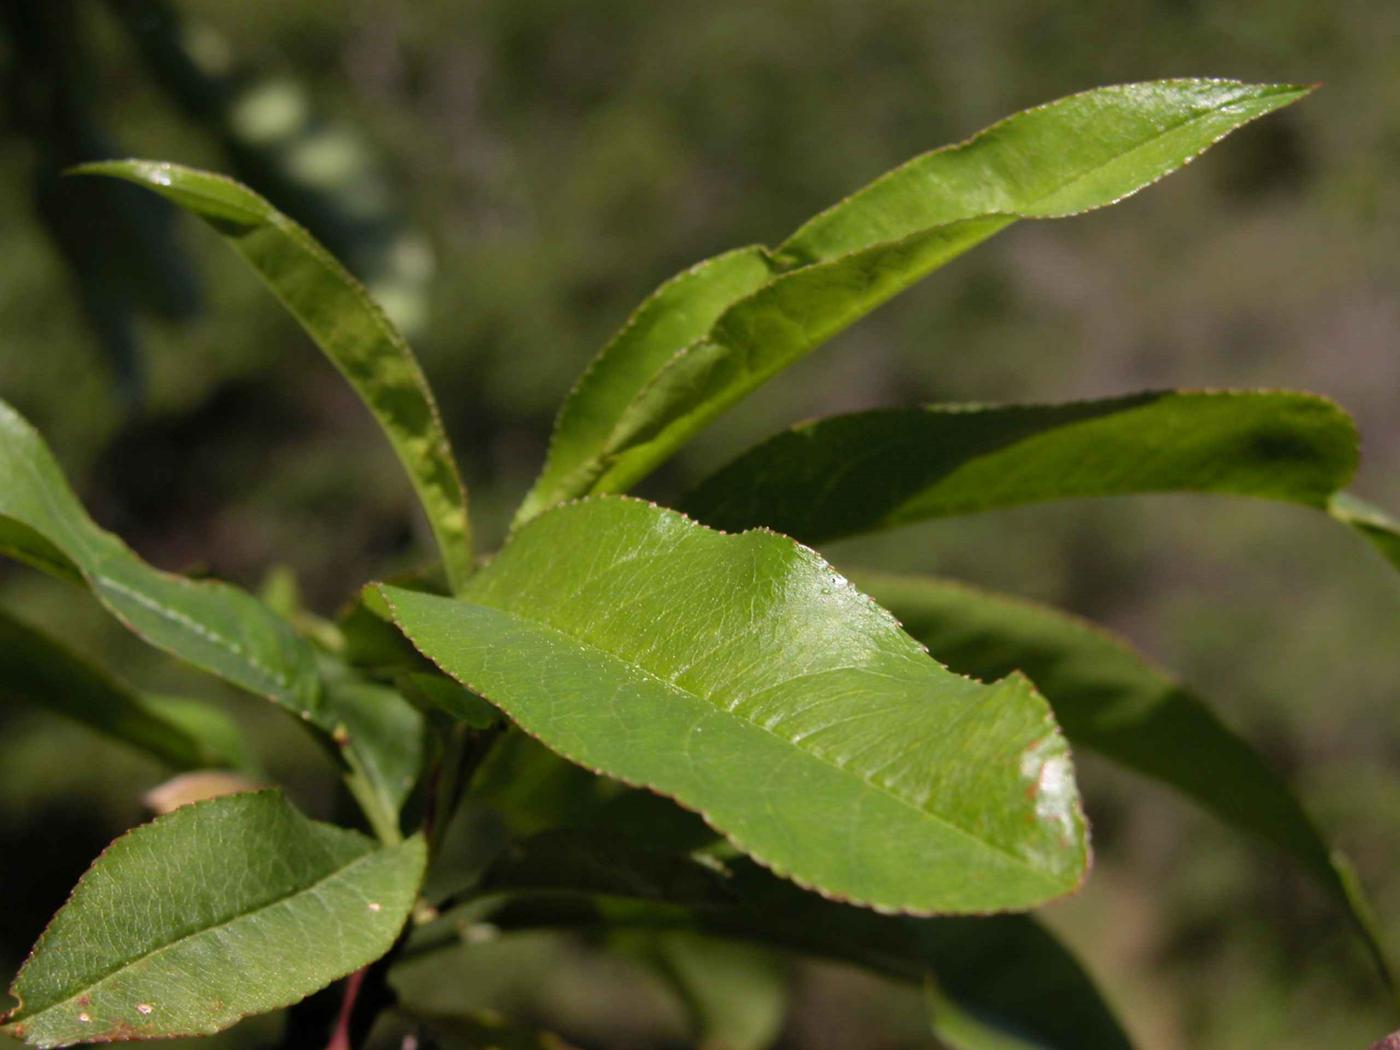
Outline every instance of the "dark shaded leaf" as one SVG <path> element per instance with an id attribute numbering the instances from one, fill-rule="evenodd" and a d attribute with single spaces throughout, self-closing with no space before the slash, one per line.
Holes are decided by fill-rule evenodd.
<path id="1" fill-rule="evenodd" d="M 1225 493 L 1291 501 L 1320 508 L 1356 471 L 1358 439 L 1351 419 L 1330 401 L 1313 395 L 1271 392 L 1169 392 L 1057 405 L 997 406 L 934 406 L 857 413 L 803 424 L 762 443 L 710 477 L 681 501 L 681 508 L 707 524 L 732 532 L 763 525 L 814 544 L 920 520 L 1058 499 L 1179 491 Z"/>
<path id="2" fill-rule="evenodd" d="M 210 706 L 149 699 L 71 652 L 41 632 L 0 611 L 0 694 L 61 713 L 106 735 L 147 752 L 178 769 L 242 765 L 246 757 L 235 726 Z M 202 713 L 193 715 L 190 708 L 197 706 Z"/>
<path id="3" fill-rule="evenodd" d="M 801 890 L 742 857 L 719 869 L 692 861 L 710 879 L 719 874 L 729 903 L 687 908 L 656 903 L 649 898 L 627 900 L 631 877 L 620 876 L 605 887 L 597 881 L 598 864 L 584 869 L 591 873 L 571 894 L 568 883 L 575 868 L 557 850 L 562 839 L 550 835 L 525 842 L 519 849 L 534 856 L 527 870 L 548 871 L 553 857 L 561 858 L 549 883 L 555 896 L 540 896 L 540 881 L 531 879 L 518 888 L 528 891 L 492 905 L 488 903 L 512 887 L 507 869 L 498 869 L 483 887 L 490 895 L 466 922 L 484 921 L 501 930 L 559 927 L 690 931 L 781 948 L 799 954 L 848 962 L 898 980 L 922 983 L 933 979 L 943 995 L 993 1029 L 1027 1036 L 1033 1045 L 1062 1050 L 1127 1050 L 1131 1043 L 1088 974 L 1056 938 L 1034 920 L 1023 916 L 919 918 L 883 914 L 835 902 Z M 592 847 L 605 853 L 605 867 L 615 873 L 626 866 L 635 848 L 614 841 Z M 410 952 L 432 949 L 441 931 L 425 930 L 410 943 Z M 569 855 L 589 847 L 585 840 L 569 848 Z"/>
<path id="4" fill-rule="evenodd" d="M 944 580 L 860 572 L 853 578 L 904 623 L 905 629 L 929 647 L 931 653 L 957 671 L 991 681 L 1018 669 L 1030 677 L 1051 703 L 1067 736 L 1076 746 L 1089 747 L 1136 772 L 1171 785 L 1228 824 L 1259 837 L 1294 858 L 1349 914 L 1388 982 L 1395 988 L 1395 973 L 1370 904 L 1345 855 L 1331 849 L 1292 791 L 1246 740 L 1227 727 L 1207 705 L 1112 634 L 1062 612 Z"/>

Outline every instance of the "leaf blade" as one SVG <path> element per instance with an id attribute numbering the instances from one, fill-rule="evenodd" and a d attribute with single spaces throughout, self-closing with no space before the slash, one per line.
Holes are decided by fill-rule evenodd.
<path id="1" fill-rule="evenodd" d="M 413 904 L 426 856 L 421 839 L 382 849 L 358 834 L 307 820 L 275 792 L 255 792 L 185 806 L 121 837 L 97 860 L 41 938 L 10 992 L 21 1003 L 5 1019 L 5 1033 L 47 1047 L 92 1041 L 212 1034 L 248 1015 L 285 1006 L 374 960 L 392 945 Z"/>
<path id="2" fill-rule="evenodd" d="M 859 572 L 853 578 L 894 613 L 934 655 L 962 673 L 995 679 L 1014 668 L 1026 673 L 1046 695 L 1072 744 L 1092 749 L 1139 774 L 1166 783 L 1224 822 L 1263 840 L 1292 858 L 1345 910 L 1388 984 L 1395 990 L 1397 972 L 1366 895 L 1344 854 L 1330 847 L 1298 797 L 1248 742 L 1225 725 L 1208 705 L 1115 636 L 1096 625 L 1051 608 L 942 579 Z"/>
<path id="3" fill-rule="evenodd" d="M 675 798 L 774 870 L 824 892 L 885 908 L 919 913 L 1020 908 L 1074 889 L 1087 865 L 1087 843 L 1067 754 L 1044 706 L 1021 678 L 984 688 L 945 673 L 884 614 L 812 553 L 770 533 L 733 537 L 708 531 L 673 513 L 634 500 L 597 498 L 554 509 L 525 526 L 457 601 L 384 586 L 396 622 L 425 655 L 555 750 L 579 764 Z M 748 797 L 753 767 L 766 771 L 762 805 Z"/>
<path id="4" fill-rule="evenodd" d="M 0 520 L 18 527 L 7 530 L 10 552 L 43 568 L 57 568 L 65 578 L 83 580 L 102 604 L 135 633 L 152 644 L 253 693 L 271 699 L 299 715 L 313 717 L 319 708 L 319 687 L 311 650 L 285 623 L 245 592 L 222 582 L 190 580 L 152 568 L 88 516 L 40 435 L 11 407 L 0 400 Z"/>
<path id="5" fill-rule="evenodd" d="M 704 480 L 679 501 L 681 509 L 713 527 L 732 530 L 764 525 L 813 544 L 921 520 L 1059 499 L 1187 491 L 1273 499 L 1321 509 L 1364 533 L 1386 554 L 1385 537 L 1398 535 L 1374 508 L 1346 517 L 1346 508 L 1362 504 L 1336 495 L 1356 471 L 1358 437 L 1352 420 L 1331 401 L 1311 394 L 1268 391 L 1177 391 L 1050 405 L 973 406 L 941 405 L 838 416 L 795 427 L 759 444 Z"/>
<path id="6" fill-rule="evenodd" d="M 1238 127 L 1305 97 L 1313 87 L 1288 84 L 1249 84 L 1224 79 L 1184 78 L 1100 87 L 1075 94 L 1009 116 L 963 142 L 926 153 L 898 167 L 805 223 L 776 250 L 780 258 L 810 262 L 861 249 L 873 243 L 906 236 L 915 229 L 996 213 L 1026 218 L 1058 218 L 1113 204 L 1170 174 Z M 1058 148 L 1062 139 L 1075 143 L 1072 153 Z"/>
<path id="7" fill-rule="evenodd" d="M 1327 512 L 1335 519 L 1357 530 L 1395 569 L 1400 570 L 1400 523 L 1381 509 L 1349 493 L 1339 492 L 1333 494 L 1328 503 Z"/>
<path id="8" fill-rule="evenodd" d="M 722 866 L 675 858 L 673 864 L 688 863 L 700 877 L 715 882 L 728 898 L 699 906 L 686 902 L 662 904 L 633 890 L 639 880 L 625 871 L 636 860 L 642 873 L 657 864 L 646 848 L 615 841 L 593 844 L 597 859 L 580 867 L 577 854 L 588 845 L 570 846 L 568 838 L 553 834 L 526 839 L 518 848 L 519 860 L 493 868 L 481 889 L 487 896 L 505 892 L 507 899 L 481 918 L 504 930 L 576 925 L 666 930 L 691 930 L 714 937 L 757 943 L 808 956 L 848 962 L 899 981 L 921 983 L 933 978 L 944 994 L 965 1009 L 1007 1030 L 1028 1034 L 1041 1046 L 1067 1049 L 1088 1046 L 1126 1050 L 1132 1045 L 1092 978 L 1051 932 L 1029 915 L 924 918 L 883 914 L 806 893 L 743 857 Z M 615 873 L 611 884 L 599 884 L 596 875 L 605 869 Z"/>
<path id="9" fill-rule="evenodd" d="M 411 349 L 361 284 L 301 227 L 252 190 L 230 178 L 166 162 L 131 160 L 90 163 L 73 169 L 74 173 L 110 176 L 132 182 L 169 199 L 213 227 L 245 259 L 353 387 L 381 427 L 411 480 L 436 541 L 449 580 L 455 590 L 470 574 L 473 567 L 467 498 L 434 397 Z"/>
<path id="10" fill-rule="evenodd" d="M 324 689 L 316 651 L 283 620 L 250 594 L 221 581 L 194 581 L 147 565 L 117 537 L 91 520 L 41 436 L 8 403 L 0 403 L 0 551 L 86 586 L 111 615 L 148 644 L 280 706 L 335 741 L 351 769 L 360 768 L 370 775 L 378 826 L 387 833 L 404 793 L 399 784 L 375 778 L 380 770 L 394 768 L 394 753 L 411 749 L 420 731 L 416 712 L 407 701 L 386 690 L 378 694 L 379 711 L 366 710 L 359 693 Z M 371 724 L 395 730 L 393 737 L 360 730 Z"/>
<path id="11" fill-rule="evenodd" d="M 1011 217 L 980 216 L 934 227 L 784 273 L 729 308 L 704 337 L 685 347 L 652 376 L 620 416 L 601 453 L 605 467 L 589 492 L 622 492 L 634 485 L 691 437 L 737 401 L 895 295 L 1012 223 Z"/>
<path id="12" fill-rule="evenodd" d="M 0 665 L 6 670 L 0 684 L 0 695 L 56 711 L 119 741 L 143 750 L 176 769 L 192 769 L 210 766 L 236 766 L 242 763 L 241 749 L 228 747 L 237 729 L 219 719 L 220 726 L 198 727 L 187 718 L 171 718 L 166 707 L 143 696 L 94 665 L 84 660 L 42 632 L 0 610 Z M 217 719 L 217 713 L 205 707 L 204 717 Z"/>
<path id="13" fill-rule="evenodd" d="M 587 491 L 603 466 L 599 456 L 619 415 L 655 372 L 674 353 L 702 336 L 729 305 L 762 286 L 774 271 L 765 248 L 749 246 L 705 260 L 669 279 L 644 300 L 587 368 L 560 408 L 544 467 L 517 514 L 516 524 L 521 524 L 551 506 Z"/>
<path id="14" fill-rule="evenodd" d="M 772 254 L 775 279 L 734 301 L 707 332 L 700 332 L 657 369 L 627 407 L 609 406 L 615 426 L 607 440 L 590 453 L 590 468 L 566 495 L 626 491 L 724 410 L 875 307 L 1019 218 L 1057 218 L 1112 204 L 1176 170 L 1239 126 L 1304 97 L 1312 88 L 1294 85 L 1252 85 L 1226 80 L 1184 79 L 1099 88 L 1015 114 L 962 143 L 922 155 L 890 172 L 806 223 Z"/>

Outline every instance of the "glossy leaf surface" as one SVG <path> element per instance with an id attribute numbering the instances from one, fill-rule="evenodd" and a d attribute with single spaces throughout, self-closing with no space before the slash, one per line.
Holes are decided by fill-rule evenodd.
<path id="1" fill-rule="evenodd" d="M 466 496 L 435 401 L 412 350 L 361 284 L 302 228 L 249 188 L 227 177 L 170 163 L 132 160 L 86 164 L 75 171 L 125 179 L 154 191 L 201 218 L 221 234 L 254 269 L 355 389 L 381 426 L 410 477 L 436 539 L 449 580 L 457 587 L 472 571 L 472 554 Z"/>
<path id="2" fill-rule="evenodd" d="M 214 1033 L 248 1015 L 286 1006 L 378 958 L 392 945 L 410 912 L 426 859 L 421 839 L 384 849 L 359 834 L 307 820 L 274 791 L 223 797 L 178 809 L 118 839 L 94 864 L 39 941 L 10 991 L 20 1002 L 1 1031 L 40 1046 Z"/>
<path id="3" fill-rule="evenodd" d="M 709 478 L 681 501 L 681 508 L 705 523 L 730 531 L 764 525 L 814 544 L 920 520 L 1057 499 L 1162 492 L 1220 493 L 1280 500 L 1325 509 L 1356 470 L 1358 437 L 1351 419 L 1330 401 L 1310 394 L 1275 392 L 1173 392 L 1055 405 L 1007 406 L 934 406 L 838 416 L 795 427 L 757 446 Z"/>
<path id="4" fill-rule="evenodd" d="M 673 797 L 774 870 L 825 893 L 884 908 L 918 912 L 981 911 L 1027 907 L 1075 889 L 1087 864 L 1087 842 L 1068 753 L 1044 703 L 1020 676 L 987 686 L 949 674 L 879 609 L 812 552 L 772 533 L 724 536 L 673 513 L 635 500 L 600 498 L 555 509 L 524 527 L 457 600 L 384 587 L 396 621 L 426 656 L 556 751 L 578 764 Z"/>
<path id="5" fill-rule="evenodd" d="M 210 708 L 203 724 L 192 723 L 188 717 L 171 717 L 171 706 L 147 698 L 32 627 L 0 611 L 0 697 L 19 700 L 60 713 L 124 743 L 140 749 L 178 769 L 239 765 L 242 756 L 229 738 L 236 735 L 236 729 Z"/>
<path id="6" fill-rule="evenodd" d="M 666 304 L 660 292 L 638 314 L 669 305 L 688 317 L 643 354 L 628 352 L 626 329 L 592 366 L 561 414 L 545 475 L 520 514 L 522 522 L 552 502 L 589 492 L 624 492 L 723 410 L 895 294 L 1019 218 L 1054 218 L 1112 204 L 1182 166 L 1235 128 L 1301 98 L 1310 89 L 1292 85 L 1250 85 L 1224 80 L 1170 80 L 1097 89 L 1016 114 L 961 144 L 924 154 L 885 175 L 807 223 L 770 255 L 755 255 L 750 280 L 761 281 L 760 260 L 775 271 L 773 279 L 743 293 L 743 282 L 706 285 L 705 309 L 689 310 L 689 299 Z M 717 317 L 711 311 L 726 295 L 735 296 Z M 589 419 L 586 428 L 565 424 L 577 417 Z"/>
<path id="7" fill-rule="evenodd" d="M 1394 985 L 1394 973 L 1369 903 L 1345 856 L 1331 849 L 1292 791 L 1246 740 L 1227 727 L 1206 704 L 1119 639 L 1092 624 L 1056 610 L 944 580 L 859 572 L 854 579 L 898 618 L 938 658 L 959 672 L 991 680 L 1017 670 L 1029 675 L 1049 701 L 1072 744 L 1093 749 L 1136 772 L 1172 786 L 1228 824 L 1259 837 L 1291 856 L 1350 914 L 1387 979 Z"/>
<path id="8" fill-rule="evenodd" d="M 1304 85 L 1243 83 L 1226 79 L 1182 78 L 1109 86 L 1081 92 L 1012 115 L 959 144 L 928 152 L 894 169 L 806 223 L 776 250 L 786 261 L 813 262 L 906 236 L 919 229 L 988 214 L 1013 215 L 1022 218 L 1059 218 L 1118 202 L 1181 167 L 1242 125 L 1298 100 L 1313 89 Z"/>

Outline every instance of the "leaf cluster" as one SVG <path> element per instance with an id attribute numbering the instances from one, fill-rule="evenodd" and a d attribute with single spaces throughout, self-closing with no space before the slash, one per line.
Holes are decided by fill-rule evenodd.
<path id="1" fill-rule="evenodd" d="M 1280 776 L 1199 697 L 1105 632 L 1061 612 L 945 580 L 833 567 L 817 550 L 830 541 L 916 521 L 1058 499 L 1186 491 L 1287 501 L 1330 514 L 1400 569 L 1400 526 L 1344 490 L 1358 462 L 1355 426 L 1338 406 L 1307 393 L 1167 390 L 1065 405 L 926 405 L 815 420 L 763 441 L 665 507 L 624 495 L 729 407 L 900 292 L 1016 221 L 1066 217 L 1117 202 L 1186 164 L 1236 128 L 1302 98 L 1308 87 L 1177 79 L 1094 90 L 1014 115 L 964 142 L 916 157 L 812 219 L 777 247 L 747 247 L 701 262 L 657 288 L 599 354 L 561 406 L 547 460 L 502 549 L 483 559 L 473 550 L 468 499 L 433 394 L 406 341 L 344 265 L 264 198 L 226 177 L 158 161 L 105 161 L 79 170 L 134 182 L 201 218 L 248 263 L 358 394 L 402 462 L 437 545 L 437 567 L 419 578 L 366 585 L 333 620 L 220 583 L 156 570 L 88 516 L 38 432 L 0 401 L 0 552 L 78 585 L 147 644 L 286 710 L 320 742 L 375 837 L 307 819 L 276 790 L 237 791 L 177 807 L 116 841 L 91 867 L 18 976 L 2 1031 L 40 1046 L 215 1033 L 247 1015 L 291 1006 L 350 974 L 330 1046 L 350 1046 L 402 966 L 492 930 L 587 929 L 646 962 L 677 990 L 700 1035 L 738 1046 L 765 1046 L 781 1021 L 787 955 L 829 956 L 929 987 L 931 1029 L 948 1046 L 1130 1046 L 1125 1031 L 1075 958 L 1026 912 L 1079 888 L 1090 870 L 1090 841 L 1071 754 L 1082 748 L 1173 787 L 1226 823 L 1289 856 L 1335 900 L 1391 985 L 1395 976 L 1360 882 Z M 0 613 L 0 691 L 77 719 L 180 770 L 258 772 L 234 729 L 194 701 L 147 696 L 10 615 Z M 416 1012 L 407 998 L 396 1009 L 440 1039 L 474 1045 L 554 1046 L 553 1036 L 511 1031 L 495 1019 Z"/>

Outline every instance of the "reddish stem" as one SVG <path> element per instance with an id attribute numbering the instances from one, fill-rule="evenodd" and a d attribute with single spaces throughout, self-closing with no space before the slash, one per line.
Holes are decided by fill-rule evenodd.
<path id="1" fill-rule="evenodd" d="M 366 967 L 354 972 L 346 979 L 345 990 L 341 1005 L 330 1041 L 325 1050 L 353 1050 L 351 1035 L 351 1023 L 357 998 L 364 981 L 368 968 Z"/>

